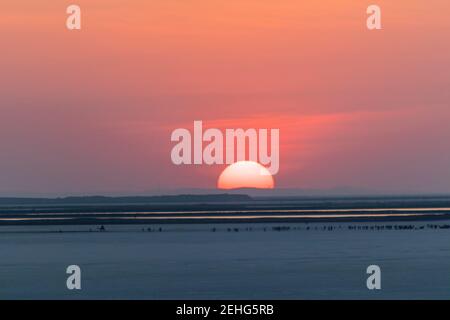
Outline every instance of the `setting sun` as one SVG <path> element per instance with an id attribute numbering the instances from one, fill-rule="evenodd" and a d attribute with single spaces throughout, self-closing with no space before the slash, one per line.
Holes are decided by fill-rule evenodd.
<path id="1" fill-rule="evenodd" d="M 265 167 L 253 161 L 240 161 L 230 165 L 223 171 L 219 177 L 217 186 L 220 189 L 253 188 L 268 189 L 274 188 L 274 181 L 273 177 Z"/>

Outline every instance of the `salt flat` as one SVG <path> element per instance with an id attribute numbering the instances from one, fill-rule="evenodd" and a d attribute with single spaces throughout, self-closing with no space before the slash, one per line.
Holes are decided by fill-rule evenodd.
<path id="1" fill-rule="evenodd" d="M 385 298 L 406 299 L 450 299 L 450 229 L 396 230 L 348 230 L 348 225 L 395 225 L 395 223 L 328 223 L 309 224 L 310 229 L 306 230 L 306 224 L 289 224 L 290 231 L 273 231 L 272 227 L 280 224 L 192 225 L 173 225 L 157 226 L 106 226 L 106 232 L 88 232 L 97 226 L 22 226 L 0 227 L 0 299 L 221 299 L 348 299 L 352 298 L 375 299 Z M 378 264 L 382 270 L 382 291 L 369 291 L 366 287 L 366 267 L 372 264 Z M 78 264 L 82 270 L 82 291 L 69 291 L 66 287 L 66 266 Z M 418 222 L 402 222 L 419 227 L 427 224 Z M 323 226 L 335 226 L 333 231 L 322 231 Z M 151 228 L 156 232 L 146 232 L 147 227 Z"/>

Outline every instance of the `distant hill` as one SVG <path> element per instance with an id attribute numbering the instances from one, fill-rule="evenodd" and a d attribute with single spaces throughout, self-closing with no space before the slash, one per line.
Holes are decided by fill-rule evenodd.
<path id="1" fill-rule="evenodd" d="M 265 189 L 247 188 L 233 189 L 232 194 L 244 194 L 254 198 L 255 200 L 258 198 L 273 198 L 300 197 L 308 198 L 312 197 L 317 198 L 354 197 L 415 197 L 420 196 L 433 197 L 437 196 L 444 197 L 449 197 L 450 194 L 442 193 L 426 193 L 402 192 L 394 192 L 362 188 L 346 187 L 334 187 L 336 188 L 320 189 L 283 188 Z M 190 188 L 188 189 L 163 190 L 161 194 L 167 195 L 182 194 L 219 194 L 224 191 L 216 189 L 196 189 Z"/>
<path id="2" fill-rule="evenodd" d="M 387 193 L 374 190 L 361 188 L 341 187 L 335 187 L 337 188 L 321 189 L 311 189 L 289 188 L 260 189 L 254 188 L 246 188 L 234 189 L 232 190 L 233 194 L 243 194 L 248 195 L 251 197 L 318 197 L 363 196 L 383 196 Z M 188 188 L 186 189 L 160 190 L 161 194 L 167 195 L 186 194 L 219 194 L 224 191 L 217 189 L 204 189 Z M 396 194 L 400 196 L 405 194 Z"/>
<path id="3" fill-rule="evenodd" d="M 244 194 L 214 194 L 194 195 L 186 194 L 184 195 L 174 195 L 152 196 L 132 196 L 118 197 L 96 196 L 61 197 L 59 198 L 17 198 L 11 197 L 0 198 L 0 205 L 57 205 L 80 204 L 92 205 L 93 204 L 141 204 L 164 203 L 203 203 L 226 202 L 233 202 L 250 201 L 253 199 L 249 196 Z"/>

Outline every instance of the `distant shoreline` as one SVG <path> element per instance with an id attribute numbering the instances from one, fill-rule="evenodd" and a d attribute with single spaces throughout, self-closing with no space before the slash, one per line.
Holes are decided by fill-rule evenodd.
<path id="1" fill-rule="evenodd" d="M 90 225 L 94 226 L 103 225 L 149 225 L 172 224 L 218 224 L 253 223 L 257 224 L 264 223 L 285 223 L 283 224 L 300 223 L 304 224 L 313 223 L 332 223 L 365 222 L 414 222 L 441 221 L 450 220 L 450 214 L 432 214 L 428 215 L 414 216 L 409 215 L 403 216 L 388 216 L 352 217 L 327 218 L 329 217 L 311 218 L 294 217 L 288 218 L 281 218 L 277 217 L 271 218 L 237 218 L 231 217 L 223 218 L 209 217 L 201 218 L 179 217 L 175 219 L 161 218 L 135 219 L 137 218 L 120 219 L 108 218 L 104 219 L 88 218 L 56 218 L 53 220 L 26 220 L 12 220 L 6 221 L 4 220 L 0 221 L 0 226 L 29 226 L 38 225 L 42 226 L 49 225 Z"/>
<path id="2" fill-rule="evenodd" d="M 171 224 L 212 224 L 235 223 L 305 223 L 322 222 L 327 223 L 350 222 L 419 221 L 450 220 L 450 197 L 376 197 L 314 198 L 290 198 L 260 199 L 242 195 L 222 194 L 218 195 L 189 195 L 150 197 L 73 197 L 57 199 L 41 199 L 34 204 L 35 199 L 0 198 L 0 225 L 108 225 Z"/>

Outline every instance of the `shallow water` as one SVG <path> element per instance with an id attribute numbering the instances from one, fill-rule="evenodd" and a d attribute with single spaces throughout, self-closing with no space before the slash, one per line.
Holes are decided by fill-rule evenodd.
<path id="1" fill-rule="evenodd" d="M 263 224 L 179 225 L 161 226 L 106 226 L 106 232 L 95 232 L 97 226 L 24 226 L 0 227 L 0 299 L 71 299 L 75 298 L 98 299 L 296 299 L 348 299 L 352 298 L 375 299 L 384 298 L 407 299 L 450 299 L 450 229 L 427 229 L 427 223 L 402 223 L 425 229 L 405 230 L 349 230 L 348 226 L 397 225 L 388 223 L 373 223 Z M 382 268 L 382 291 L 369 291 L 366 287 L 366 267 L 374 263 Z M 66 289 L 66 266 L 78 264 L 82 270 L 82 291 L 70 291 Z M 289 231 L 273 231 L 273 226 L 289 226 Z M 330 226 L 334 226 L 333 231 L 323 231 Z M 147 232 L 147 227 L 154 231 Z"/>

